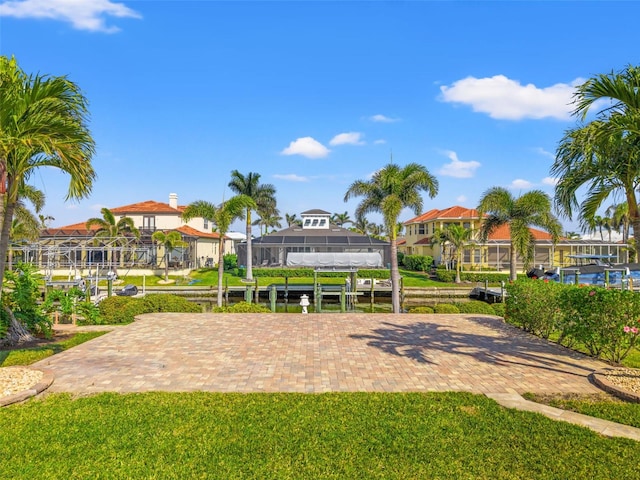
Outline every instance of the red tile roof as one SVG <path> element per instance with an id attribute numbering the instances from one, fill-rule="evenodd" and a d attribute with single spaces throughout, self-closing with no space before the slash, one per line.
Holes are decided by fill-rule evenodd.
<path id="1" fill-rule="evenodd" d="M 193 237 L 206 238 L 220 239 L 220 234 L 216 232 L 202 232 L 195 229 L 186 225 L 184 225 L 176 229 L 180 233 Z"/>
<path id="2" fill-rule="evenodd" d="M 433 209 L 409 220 L 404 222 L 404 225 L 426 222 L 431 220 L 440 219 L 467 219 L 472 220 L 481 218 L 478 212 L 476 209 L 471 209 L 459 206 L 454 206 L 443 210 Z"/>
<path id="3" fill-rule="evenodd" d="M 510 240 L 510 229 L 508 225 L 502 225 L 494 230 L 488 237 L 489 240 Z M 537 240 L 552 240 L 552 236 L 548 233 L 534 228 L 529 227 L 529 229 L 532 233 L 536 241 Z"/>
<path id="4" fill-rule="evenodd" d="M 45 229 L 42 233 L 45 236 L 50 236 L 62 234 L 63 235 L 79 235 L 84 236 L 93 235 L 93 233 L 99 229 L 99 225 L 92 225 L 91 229 L 87 229 L 85 222 L 82 222 L 61 227 Z"/>
<path id="5" fill-rule="evenodd" d="M 142 202 L 136 203 L 111 209 L 111 212 L 115 214 L 138 214 L 151 213 L 155 214 L 162 213 L 169 213 L 173 214 L 180 213 L 185 209 L 185 206 L 178 206 L 177 209 L 172 207 L 169 204 L 150 200 Z"/>

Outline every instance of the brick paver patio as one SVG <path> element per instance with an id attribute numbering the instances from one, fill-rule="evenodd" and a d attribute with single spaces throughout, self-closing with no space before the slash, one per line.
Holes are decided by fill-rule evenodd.
<path id="1" fill-rule="evenodd" d="M 588 382 L 587 376 L 605 364 L 526 334 L 496 318 L 468 315 L 300 314 L 186 314 L 161 313 L 144 315 L 136 322 L 37 363 L 34 367 L 48 368 L 56 377 L 48 391 L 84 394 L 101 392 L 184 391 L 251 392 L 407 391 L 468 391 L 478 393 L 595 393 L 601 391 Z"/>

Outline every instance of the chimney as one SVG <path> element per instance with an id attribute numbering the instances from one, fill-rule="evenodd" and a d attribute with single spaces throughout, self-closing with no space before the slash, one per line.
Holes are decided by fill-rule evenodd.
<path id="1" fill-rule="evenodd" d="M 169 206 L 172 208 L 177 209 L 178 207 L 178 195 L 175 193 L 170 193 L 169 196 Z"/>

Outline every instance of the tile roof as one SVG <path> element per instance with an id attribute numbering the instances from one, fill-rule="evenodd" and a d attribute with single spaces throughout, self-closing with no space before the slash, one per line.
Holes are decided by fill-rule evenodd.
<path id="1" fill-rule="evenodd" d="M 51 228 L 45 229 L 42 233 L 43 236 L 67 235 L 80 235 L 84 236 L 93 235 L 93 233 L 99 229 L 99 225 L 94 225 L 88 230 L 85 222 L 81 222 L 61 227 Z"/>
<path id="2" fill-rule="evenodd" d="M 510 229 L 508 225 L 502 225 L 494 230 L 488 237 L 489 240 L 510 240 Z M 529 229 L 532 233 L 536 241 L 537 240 L 551 240 L 552 236 L 548 233 L 541 230 L 529 227 Z"/>
<path id="3" fill-rule="evenodd" d="M 216 232 L 202 232 L 195 229 L 186 225 L 184 225 L 174 230 L 176 230 L 185 235 L 193 237 L 220 239 L 220 234 Z"/>
<path id="4" fill-rule="evenodd" d="M 151 213 L 155 214 L 162 213 L 168 213 L 172 214 L 181 213 L 187 207 L 183 206 L 178 206 L 177 209 L 172 207 L 166 203 L 150 200 L 110 209 L 113 214 L 131 214 L 133 213 L 138 214 Z"/>
<path id="5" fill-rule="evenodd" d="M 479 219 L 480 215 L 476 209 L 471 209 L 459 206 L 453 206 L 442 210 L 436 209 L 430 210 L 427 212 L 404 222 L 405 225 L 439 219 Z"/>

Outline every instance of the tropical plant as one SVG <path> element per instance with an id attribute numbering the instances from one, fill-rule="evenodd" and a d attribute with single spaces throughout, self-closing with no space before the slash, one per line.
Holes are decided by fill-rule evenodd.
<path id="1" fill-rule="evenodd" d="M 67 195 L 67 199 L 80 199 L 88 196 L 91 191 L 95 174 L 91 161 L 94 151 L 94 142 L 87 125 L 87 101 L 76 84 L 63 77 L 55 77 L 40 75 L 28 75 L 19 67 L 15 58 L 0 57 L 0 223 L 0 286 L 3 282 L 11 227 L 15 210 L 27 181 L 33 173 L 41 167 L 52 167 L 70 175 L 70 180 Z M 21 328 L 13 320 L 9 328 Z"/>
<path id="2" fill-rule="evenodd" d="M 368 235 L 370 228 L 371 224 L 364 215 L 356 216 L 356 221 L 352 225 L 350 229 L 364 235 Z"/>
<path id="3" fill-rule="evenodd" d="M 331 217 L 331 222 L 337 225 L 338 226 L 342 227 L 346 224 L 353 223 L 347 211 L 343 212 L 345 213 L 334 213 Z"/>
<path id="4" fill-rule="evenodd" d="M 261 235 L 266 235 L 269 228 L 273 229 L 282 227 L 281 220 L 282 222 L 282 218 L 279 214 L 279 210 L 273 204 L 268 210 L 264 209 L 256 211 L 260 217 L 251 224 L 260 226 Z"/>
<path id="5" fill-rule="evenodd" d="M 288 227 L 297 226 L 301 226 L 302 224 L 302 220 L 297 218 L 296 214 L 285 214 L 285 220 L 287 224 Z"/>
<path id="6" fill-rule="evenodd" d="M 276 191 L 274 186 L 270 184 L 260 184 L 260 174 L 251 172 L 246 175 L 241 174 L 238 170 L 231 171 L 231 180 L 228 185 L 232 191 L 239 195 L 246 195 L 254 200 L 256 207 L 247 207 L 245 211 L 244 217 L 246 221 L 246 278 L 249 282 L 253 280 L 253 274 L 252 265 L 253 261 L 252 244 L 252 225 L 251 214 L 252 210 L 259 210 L 274 208 L 276 203 L 275 196 Z"/>
<path id="7" fill-rule="evenodd" d="M 575 109 L 573 114 L 583 122 L 594 106 L 601 109 L 596 112 L 596 119 L 566 132 L 558 147 L 551 174 L 560 179 L 556 186 L 555 203 L 562 214 L 571 217 L 574 210 L 578 209 L 580 218 L 583 222 L 594 217 L 599 209 L 609 196 L 619 194 L 623 195 L 628 208 L 628 220 L 632 227 L 636 244 L 640 236 L 640 211 L 638 207 L 637 191 L 640 186 L 640 68 L 628 65 L 623 71 L 594 76 L 578 87 L 574 97 Z M 576 192 L 583 187 L 587 189 L 582 202 L 578 204 Z"/>
<path id="8" fill-rule="evenodd" d="M 179 232 L 174 230 L 167 232 L 159 230 L 152 233 L 152 238 L 156 243 L 164 248 L 164 262 L 165 266 L 164 281 L 168 283 L 168 274 L 171 252 L 177 248 L 188 246 L 186 242 L 182 240 L 182 236 Z"/>
<path id="9" fill-rule="evenodd" d="M 580 239 L 581 237 L 580 233 L 573 231 L 565 231 L 563 235 L 565 238 L 570 239 Z"/>
<path id="10" fill-rule="evenodd" d="M 518 254 L 521 258 L 526 270 L 533 261 L 535 252 L 535 239 L 529 227 L 533 225 L 548 231 L 551 235 L 554 244 L 558 239 L 562 230 L 560 222 L 551 212 L 552 202 L 548 195 L 539 190 L 532 190 L 515 199 L 507 189 L 500 187 L 492 187 L 481 196 L 477 210 L 483 219 L 480 229 L 480 238 L 484 243 L 493 231 L 499 227 L 507 225 L 510 231 L 510 278 L 513 282 L 517 279 L 516 262 Z"/>
<path id="11" fill-rule="evenodd" d="M 449 224 L 446 228 L 436 230 L 432 238 L 432 244 L 440 244 L 449 249 L 449 257 L 454 261 L 456 274 L 455 283 L 461 283 L 460 274 L 462 259 L 462 252 L 465 247 L 469 247 L 473 245 L 472 239 L 473 231 L 458 224 Z"/>
<path id="12" fill-rule="evenodd" d="M 622 239 L 624 243 L 627 243 L 629 238 L 629 232 L 630 228 L 628 207 L 627 203 L 620 203 L 611 205 L 607 208 L 606 213 L 611 219 L 611 227 L 622 234 Z"/>
<path id="13" fill-rule="evenodd" d="M 87 220 L 85 226 L 89 230 L 96 226 L 98 227 L 94 234 L 94 241 L 113 242 L 114 245 L 123 246 L 128 244 L 131 238 L 140 239 L 140 232 L 136 227 L 133 219 L 125 216 L 116 221 L 115 217 L 111 211 L 106 207 L 101 209 L 102 218 L 95 217 Z M 112 250 L 108 250 L 108 261 L 111 262 Z M 120 260 L 123 260 L 124 256 L 120 255 Z"/>
<path id="14" fill-rule="evenodd" d="M 354 197 L 363 197 L 356 209 L 356 218 L 362 217 L 369 213 L 378 212 L 382 214 L 386 231 L 391 245 L 391 259 L 392 308 L 394 313 L 400 313 L 399 279 L 397 240 L 397 227 L 399 216 L 404 208 L 410 208 L 417 215 L 421 212 L 423 205 L 421 191 L 427 192 L 432 199 L 438 192 L 438 181 L 425 167 L 417 163 L 410 163 L 403 167 L 391 163 L 374 173 L 369 181 L 357 180 L 350 185 L 344 197 L 345 202 Z"/>
<path id="15" fill-rule="evenodd" d="M 217 305 L 222 306 L 223 279 L 225 262 L 224 259 L 224 241 L 231 224 L 237 219 L 242 217 L 247 208 L 255 208 L 255 202 L 249 197 L 245 195 L 237 195 L 224 202 L 218 206 L 208 202 L 200 200 L 188 205 L 184 210 L 181 217 L 187 222 L 191 219 L 197 217 L 202 217 L 212 222 L 215 226 L 219 235 L 218 256 L 218 276 L 217 299 Z"/>
<path id="16" fill-rule="evenodd" d="M 40 228 L 43 229 L 47 229 L 50 222 L 55 220 L 55 218 L 49 215 L 39 214 L 38 217 L 40 224 Z"/>

